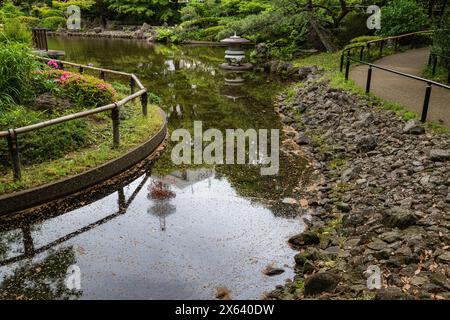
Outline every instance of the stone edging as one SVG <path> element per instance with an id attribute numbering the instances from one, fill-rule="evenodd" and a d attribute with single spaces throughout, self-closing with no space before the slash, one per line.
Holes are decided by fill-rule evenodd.
<path id="1" fill-rule="evenodd" d="M 82 173 L 51 183 L 25 190 L 6 195 L 0 196 L 0 215 L 3 215 L 39 205 L 49 201 L 75 193 L 83 189 L 87 188 L 111 178 L 124 171 L 143 160 L 156 150 L 164 141 L 167 134 L 167 120 L 164 112 L 160 109 L 163 118 L 163 122 L 158 132 L 145 142 L 120 157 Z"/>

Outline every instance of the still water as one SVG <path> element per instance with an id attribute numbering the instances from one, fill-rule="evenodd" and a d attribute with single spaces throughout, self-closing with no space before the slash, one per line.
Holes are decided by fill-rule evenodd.
<path id="1" fill-rule="evenodd" d="M 218 288 L 226 287 L 233 299 L 258 299 L 264 293 L 293 276 L 293 252 L 286 243 L 289 237 L 302 231 L 304 227 L 296 208 L 282 202 L 285 198 L 295 196 L 296 191 L 307 183 L 308 169 L 303 158 L 282 151 L 280 157 L 280 173 L 276 176 L 261 176 L 258 167 L 237 165 L 221 166 L 176 166 L 170 161 L 170 143 L 165 153 L 148 171 L 86 198 L 72 200 L 70 204 L 60 201 L 37 218 L 26 218 L 0 223 L 0 298 L 37 299 L 214 299 Z M 275 129 L 281 127 L 273 106 L 273 98 L 282 84 L 259 73 L 228 74 L 217 68 L 224 56 L 224 48 L 151 45 L 146 43 L 124 40 L 50 38 L 49 47 L 66 51 L 66 60 L 138 74 L 145 86 L 161 100 L 155 99 L 168 114 L 169 130 L 180 128 L 192 129 L 194 120 L 203 121 L 203 128 L 234 129 Z M 67 289 L 65 280 L 68 267 L 76 264 L 81 272 L 81 290 L 75 292 Z M 151 190 L 162 187 L 171 195 L 162 202 L 151 197 Z M 261 272 L 269 265 L 285 269 L 285 273 L 271 278 Z M 240 77 L 244 80 L 238 86 L 234 80 Z"/>

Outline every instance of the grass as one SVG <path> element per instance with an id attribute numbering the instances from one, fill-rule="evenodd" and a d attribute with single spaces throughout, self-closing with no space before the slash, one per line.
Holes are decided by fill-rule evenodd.
<path id="1" fill-rule="evenodd" d="M 137 102 L 132 102 L 122 109 L 124 118 L 121 122 L 120 130 L 121 136 L 121 145 L 117 148 L 112 148 L 112 127 L 110 121 L 105 121 L 99 117 L 93 117 L 89 118 L 89 130 L 93 140 L 90 146 L 86 148 L 66 154 L 64 157 L 49 161 L 27 166 L 22 166 L 22 181 L 13 182 L 12 169 L 8 168 L 0 178 L 0 194 L 12 192 L 34 187 L 65 178 L 78 174 L 118 157 L 146 140 L 159 130 L 162 120 L 160 113 L 156 107 L 150 105 L 148 109 L 148 117 L 142 117 L 140 107 Z"/>

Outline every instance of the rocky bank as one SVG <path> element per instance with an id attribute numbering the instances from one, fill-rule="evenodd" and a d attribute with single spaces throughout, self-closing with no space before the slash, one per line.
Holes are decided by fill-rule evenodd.
<path id="1" fill-rule="evenodd" d="M 391 111 L 383 109 L 373 99 L 331 88 L 327 81 L 310 78 L 293 94 L 280 96 L 277 107 L 283 122 L 292 131 L 291 138 L 309 153 L 316 168 L 321 173 L 323 182 L 317 188 L 317 192 L 306 192 L 297 196 L 308 201 L 308 206 L 304 210 L 309 226 L 307 231 L 291 238 L 288 242 L 299 252 L 295 257 L 296 277 L 265 296 L 270 299 L 299 299 L 308 298 L 345 299 L 450 299 L 450 175 L 450 142 L 448 133 L 433 133 L 416 121 L 405 121 Z M 381 273 L 381 289 L 369 289 L 367 285 L 378 267 Z"/>

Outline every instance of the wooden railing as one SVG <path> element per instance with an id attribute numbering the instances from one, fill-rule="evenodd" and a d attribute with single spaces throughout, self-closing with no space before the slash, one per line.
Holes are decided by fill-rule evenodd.
<path id="1" fill-rule="evenodd" d="M 96 114 L 111 111 L 113 138 L 113 148 L 117 148 L 120 143 L 120 108 L 125 106 L 129 102 L 140 97 L 142 109 L 142 115 L 148 116 L 148 96 L 147 91 L 138 78 L 133 74 L 95 67 L 78 64 L 65 61 L 56 60 L 60 69 L 64 69 L 65 65 L 78 69 L 78 72 L 83 73 L 85 69 L 99 72 L 99 78 L 105 79 L 106 74 L 128 77 L 130 82 L 130 95 L 119 101 L 100 107 L 72 114 L 30 125 L 18 128 L 11 128 L 6 131 L 0 131 L 0 138 L 6 138 L 8 143 L 8 147 L 12 165 L 14 180 L 21 180 L 21 169 L 18 139 L 18 135 L 74 120 L 76 119 L 83 118 Z M 36 57 L 36 59 L 47 61 L 52 60 L 44 57 Z M 138 91 L 135 92 L 137 85 Z"/>

